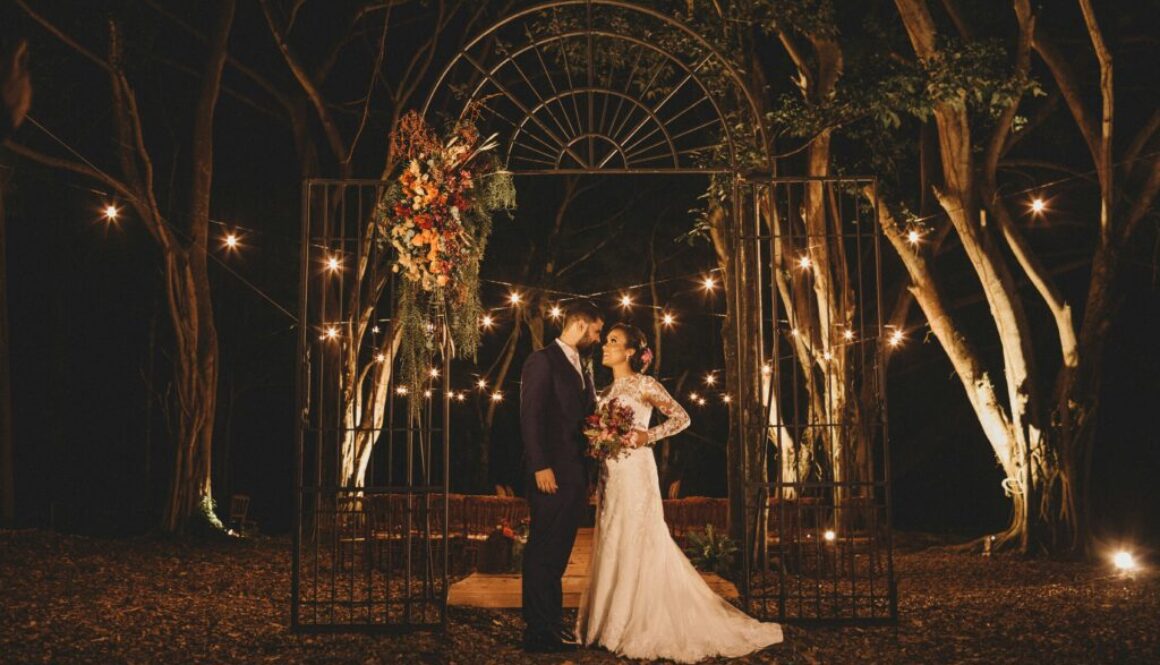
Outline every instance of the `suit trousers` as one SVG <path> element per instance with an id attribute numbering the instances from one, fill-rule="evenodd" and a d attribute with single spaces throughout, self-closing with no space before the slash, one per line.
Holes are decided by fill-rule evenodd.
<path id="1" fill-rule="evenodd" d="M 578 462 L 575 469 L 564 468 L 555 470 L 559 490 L 554 494 L 546 494 L 538 490 L 532 478 L 529 483 L 530 531 L 523 558 L 522 573 L 522 606 L 523 616 L 529 632 L 554 631 L 562 625 L 562 580 L 581 520 L 585 512 L 587 496 L 586 476 L 582 465 Z"/>

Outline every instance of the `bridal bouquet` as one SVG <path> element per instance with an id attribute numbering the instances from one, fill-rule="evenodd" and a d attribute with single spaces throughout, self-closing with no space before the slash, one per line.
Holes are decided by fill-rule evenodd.
<path id="1" fill-rule="evenodd" d="M 614 459 L 631 451 L 624 439 L 635 429 L 635 414 L 630 406 L 622 404 L 615 397 L 587 417 L 583 433 L 589 441 L 586 453 L 589 457 L 599 460 Z"/>

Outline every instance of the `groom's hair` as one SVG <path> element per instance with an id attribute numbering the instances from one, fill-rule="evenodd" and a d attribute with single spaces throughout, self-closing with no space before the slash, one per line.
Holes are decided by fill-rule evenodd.
<path id="1" fill-rule="evenodd" d="M 576 300 L 567 304 L 564 309 L 563 328 L 565 329 L 572 324 L 572 322 L 578 320 L 588 324 L 603 320 L 604 316 L 601 310 L 591 302 L 587 300 Z"/>

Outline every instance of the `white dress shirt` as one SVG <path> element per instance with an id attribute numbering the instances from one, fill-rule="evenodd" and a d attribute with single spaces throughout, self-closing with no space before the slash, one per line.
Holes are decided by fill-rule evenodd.
<path id="1" fill-rule="evenodd" d="M 555 340 L 563 350 L 565 355 L 580 375 L 583 381 L 584 377 L 584 373 L 581 364 L 579 351 L 576 348 L 564 342 L 559 337 Z"/>

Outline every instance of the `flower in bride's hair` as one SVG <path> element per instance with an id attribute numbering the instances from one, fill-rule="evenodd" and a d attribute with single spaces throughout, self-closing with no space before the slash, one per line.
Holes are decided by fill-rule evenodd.
<path id="1" fill-rule="evenodd" d="M 651 348 L 646 346 L 643 350 L 641 354 L 641 360 L 642 364 L 641 371 L 645 371 L 649 366 L 654 356 Z"/>

